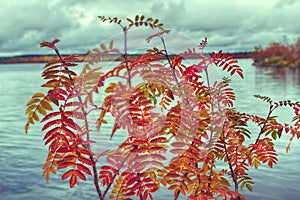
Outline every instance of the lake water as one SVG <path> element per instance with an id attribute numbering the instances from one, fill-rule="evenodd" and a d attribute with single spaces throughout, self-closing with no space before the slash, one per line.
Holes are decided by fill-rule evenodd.
<path id="1" fill-rule="evenodd" d="M 40 77 L 42 64 L 16 64 L 11 65 L 0 65 L 0 95 L 1 93 L 0 103 L 0 200 L 25 200 L 29 199 L 34 200 L 52 200 L 71 199 L 75 200 L 90 199 L 97 199 L 94 187 L 90 178 L 87 182 L 80 182 L 80 187 L 69 189 L 67 181 L 61 181 L 59 176 L 51 176 L 49 183 L 45 182 L 44 177 L 41 176 L 43 163 L 47 154 L 47 149 L 42 142 L 43 134 L 39 131 L 42 126 L 36 125 L 31 127 L 28 136 L 24 132 L 24 125 L 26 121 L 26 117 L 24 113 L 26 103 L 37 90 L 42 81 Z M 237 78 L 233 78 L 232 86 L 235 90 L 237 97 L 236 106 L 241 112 L 245 111 L 264 116 L 267 110 L 267 104 L 260 102 L 251 95 L 257 94 L 266 95 L 276 100 L 289 99 L 296 101 L 300 101 L 300 69 L 278 69 L 258 68 L 252 67 L 252 59 L 241 59 L 239 62 L 245 73 L 245 79 L 239 82 Z M 300 199 L 300 141 L 294 141 L 291 150 L 287 155 L 285 152 L 285 148 L 288 143 L 288 137 L 285 137 L 277 143 L 279 158 L 279 163 L 271 169 L 265 166 L 260 167 L 259 171 L 251 170 L 250 174 L 254 179 L 255 183 L 253 192 L 243 191 L 247 198 L 255 200 L 258 199 L 276 200 L 289 199 Z M 168 193 L 162 192 L 154 199 L 172 199 L 172 195 Z M 276 114 L 281 115 L 280 120 L 288 119 L 290 113 L 279 110 Z"/>

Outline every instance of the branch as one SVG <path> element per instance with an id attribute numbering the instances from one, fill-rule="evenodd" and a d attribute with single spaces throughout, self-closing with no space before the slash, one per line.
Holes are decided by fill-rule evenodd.
<path id="1" fill-rule="evenodd" d="M 101 199 L 102 196 L 100 187 L 99 186 L 98 174 L 97 172 L 96 163 L 93 157 L 94 156 L 90 156 L 90 160 L 94 163 L 93 167 L 94 179 L 94 183 L 99 199 L 103 200 Z M 84 118 L 84 122 L 86 127 L 87 133 L 86 131 L 87 140 L 90 140 L 89 133 L 89 125 L 87 119 L 87 113 L 84 108 L 85 107 L 81 106 L 81 110 L 83 113 L 85 117 Z M 61 54 L 60 54 L 58 49 L 55 46 L 55 49 L 54 49 L 58 57 L 59 57 L 62 64 L 65 64 L 65 62 L 62 58 Z M 83 145 L 90 151 L 91 151 L 90 146 L 90 144 L 85 144 L 87 145 Z M 73 87 L 75 87 L 74 82 L 70 74 L 69 73 L 69 78 L 72 82 L 73 83 Z M 81 104 L 83 103 L 82 99 L 80 95 L 78 95 L 78 99 Z M 81 93 L 76 89 L 75 90 L 77 94 L 79 94 Z M 65 68 L 66 70 L 70 70 L 66 67 Z"/>

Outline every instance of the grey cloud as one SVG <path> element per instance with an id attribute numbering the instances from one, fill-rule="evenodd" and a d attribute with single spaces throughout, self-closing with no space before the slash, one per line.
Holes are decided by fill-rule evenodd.
<path id="1" fill-rule="evenodd" d="M 59 7 L 54 9 L 50 7 L 47 3 L 36 4 L 32 1 L 28 1 L 27 3 L 23 4 L 15 4 L 7 5 L 6 10 L 1 14 L 1 18 L 4 19 L 2 27 L 4 27 L 0 33 L 0 37 L 6 42 L 1 43 L 0 46 L 1 50 L 11 52 L 18 50 L 35 49 L 34 47 L 38 46 L 38 45 L 41 40 L 53 38 L 61 36 L 64 30 L 71 29 L 73 26 L 72 22 L 68 16 L 64 14 L 63 10 Z"/>
<path id="2" fill-rule="evenodd" d="M 281 8 L 287 6 L 292 6 L 295 2 L 296 4 L 296 0 L 278 0 L 278 1 L 275 6 L 276 7 Z"/>
<path id="3" fill-rule="evenodd" d="M 168 44 L 172 47 L 177 45 L 179 50 L 187 47 L 182 41 L 187 41 L 189 45 L 201 41 L 204 37 L 208 37 L 209 44 L 206 51 L 221 49 L 225 51 L 238 50 L 238 51 L 253 50 L 254 46 L 259 44 L 266 45 L 273 41 L 277 41 L 285 35 L 293 39 L 299 37 L 300 29 L 298 25 L 300 2 L 293 0 L 266 1 L 256 0 L 250 1 L 230 0 L 232 1 L 204 0 L 195 1 L 189 0 L 183 1 L 160 0 L 148 1 L 136 0 L 132 1 L 112 0 L 108 1 L 100 0 L 89 0 L 85 1 L 73 0 L 64 0 L 42 1 L 29 0 L 23 1 L 12 0 L 8 1 L 1 1 L 0 12 L 1 23 L 0 36 L 0 55 L 6 54 L 35 53 L 46 52 L 39 49 L 39 43 L 44 40 L 51 40 L 58 38 L 62 40 L 59 45 L 63 53 L 83 53 L 115 35 L 121 33 L 120 27 L 106 23 L 101 23 L 97 15 L 114 16 L 122 18 L 133 17 L 137 14 L 143 14 L 147 17 L 159 18 L 166 28 L 186 36 L 184 40 L 180 37 L 176 38 L 174 34 L 168 37 Z M 142 45 L 150 45 L 144 43 L 144 39 L 148 36 L 131 32 L 130 48 L 135 49 Z M 122 48 L 123 43 L 119 37 L 115 37 L 115 45 Z M 158 41 L 150 44 L 159 45 Z"/>

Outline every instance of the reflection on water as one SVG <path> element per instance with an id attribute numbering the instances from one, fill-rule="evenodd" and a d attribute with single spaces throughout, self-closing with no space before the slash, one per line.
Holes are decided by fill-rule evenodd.
<path id="1" fill-rule="evenodd" d="M 295 94 L 294 88 L 292 87 L 299 88 L 300 82 L 300 72 L 299 68 L 271 68 L 265 67 L 263 68 L 256 68 L 255 76 L 255 80 L 256 90 L 259 91 L 263 89 L 261 88 L 267 88 L 270 90 L 276 91 L 280 91 L 281 93 L 277 94 L 283 97 L 288 97 L 291 95 Z M 272 81 L 271 85 L 270 81 Z"/>
<path id="2" fill-rule="evenodd" d="M 37 91 L 38 86 L 42 81 L 40 77 L 41 69 L 42 64 L 23 64 L 21 65 L 0 65 L 0 77 L 1 81 L 0 88 L 0 138 L 0 199 L 4 200 L 8 199 L 13 200 L 30 199 L 34 200 L 55 199 L 72 199 L 76 200 L 87 199 L 97 199 L 91 179 L 85 183 L 81 182 L 79 187 L 73 189 L 69 189 L 67 181 L 61 181 L 59 176 L 51 176 L 49 183 L 45 182 L 44 177 L 41 176 L 43 163 L 47 154 L 47 150 L 42 141 L 43 136 L 39 131 L 41 125 L 31 126 L 28 137 L 25 135 L 23 126 L 26 121 L 24 113 L 26 103 L 33 93 Z M 252 66 L 252 60 L 248 59 L 242 59 L 240 64 L 245 72 L 245 79 L 242 81 L 235 75 L 232 81 L 232 85 L 237 95 L 236 107 L 241 111 L 264 116 L 267 110 L 267 105 L 251 96 L 255 94 L 266 95 L 279 100 L 283 99 L 300 100 L 300 69 L 268 68 L 256 68 Z M 300 142 L 295 142 L 289 154 L 285 154 L 285 148 L 287 141 L 282 140 L 276 145 L 279 149 L 279 164 L 272 169 L 265 167 L 261 167 L 259 171 L 251 170 L 250 174 L 255 179 L 254 192 L 244 192 L 248 199 L 272 199 L 276 200 L 289 199 L 300 199 L 299 189 L 300 181 L 298 177 L 300 160 Z M 162 192 L 159 194 L 155 194 L 156 199 L 173 199 L 170 193 Z M 289 113 L 282 112 L 283 120 L 289 118 Z M 104 145 L 98 148 L 105 148 Z"/>

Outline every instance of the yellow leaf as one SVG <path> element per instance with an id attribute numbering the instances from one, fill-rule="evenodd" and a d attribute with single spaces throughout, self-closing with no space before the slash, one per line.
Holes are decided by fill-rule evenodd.
<path id="1" fill-rule="evenodd" d="M 36 98 L 32 98 L 34 99 L 30 99 L 27 103 L 27 107 L 28 106 L 34 103 L 40 102 L 40 99 Z"/>
<path id="2" fill-rule="evenodd" d="M 46 112 L 44 108 L 40 105 L 39 105 L 37 109 L 40 114 L 44 116 L 46 115 Z"/>
<path id="3" fill-rule="evenodd" d="M 51 166 L 51 162 L 47 161 L 43 166 L 43 169 L 45 169 L 49 167 L 50 164 Z"/>
<path id="4" fill-rule="evenodd" d="M 47 110 L 53 110 L 52 106 L 47 102 L 45 101 L 41 101 L 41 103 L 42 107 L 46 109 Z"/>
<path id="5" fill-rule="evenodd" d="M 100 46 L 103 50 L 106 50 L 106 47 L 104 43 L 101 43 Z"/>
<path id="6" fill-rule="evenodd" d="M 255 159 L 253 162 L 253 165 L 257 170 L 260 164 L 260 162 L 259 161 Z"/>
<path id="7" fill-rule="evenodd" d="M 226 179 L 222 177 L 221 178 L 220 183 L 225 186 L 228 186 L 229 188 L 230 184 L 229 181 Z"/>
<path id="8" fill-rule="evenodd" d="M 253 190 L 252 185 L 248 184 L 246 184 L 247 189 L 252 192 Z"/>
<path id="9" fill-rule="evenodd" d="M 35 113 L 37 112 L 32 112 L 31 115 L 33 116 L 28 115 L 29 118 L 33 118 L 34 120 L 39 121 L 39 118 L 37 114 Z"/>
<path id="10" fill-rule="evenodd" d="M 181 194 L 182 193 L 185 197 L 186 193 L 183 187 L 182 186 L 181 184 L 178 188 Z"/>
<path id="11" fill-rule="evenodd" d="M 28 106 L 28 107 L 25 112 L 25 114 L 29 113 L 31 111 L 36 108 L 36 105 L 35 104 Z"/>
<path id="12" fill-rule="evenodd" d="M 54 174 L 56 174 L 56 171 L 54 167 L 52 165 L 50 168 L 50 172 Z"/>
<path id="13" fill-rule="evenodd" d="M 26 134 L 28 133 L 29 125 L 31 125 L 27 122 L 25 126 L 25 130 Z"/>
<path id="14" fill-rule="evenodd" d="M 30 117 L 28 117 L 28 123 L 30 124 L 34 124 L 34 122 L 32 118 L 32 116 Z"/>
<path id="15" fill-rule="evenodd" d="M 106 124 L 107 124 L 109 123 L 105 120 L 103 119 L 102 118 L 101 123 Z"/>
<path id="16" fill-rule="evenodd" d="M 100 53 L 100 50 L 98 48 L 94 48 L 93 51 Z"/>
<path id="17" fill-rule="evenodd" d="M 111 46 L 109 46 L 110 50 L 113 48 L 113 40 L 112 40 L 109 45 Z"/>
<path id="18" fill-rule="evenodd" d="M 40 97 L 44 97 L 44 94 L 39 92 L 35 94 L 31 97 L 33 98 Z"/>
<path id="19" fill-rule="evenodd" d="M 290 149 L 290 145 L 291 143 L 286 147 L 286 153 L 288 153 Z"/>
<path id="20" fill-rule="evenodd" d="M 118 189 L 116 189 L 116 188 L 112 190 L 111 193 L 116 193 L 120 190 Z"/>
<path id="21" fill-rule="evenodd" d="M 42 87 L 55 88 L 57 85 L 57 83 L 46 83 L 41 86 Z"/>
<path id="22" fill-rule="evenodd" d="M 117 197 L 117 193 L 114 193 L 110 195 L 109 198 L 116 198 Z"/>
<path id="23" fill-rule="evenodd" d="M 172 185 L 168 187 L 168 190 L 172 190 L 178 188 L 178 185 L 174 184 L 176 185 Z"/>

